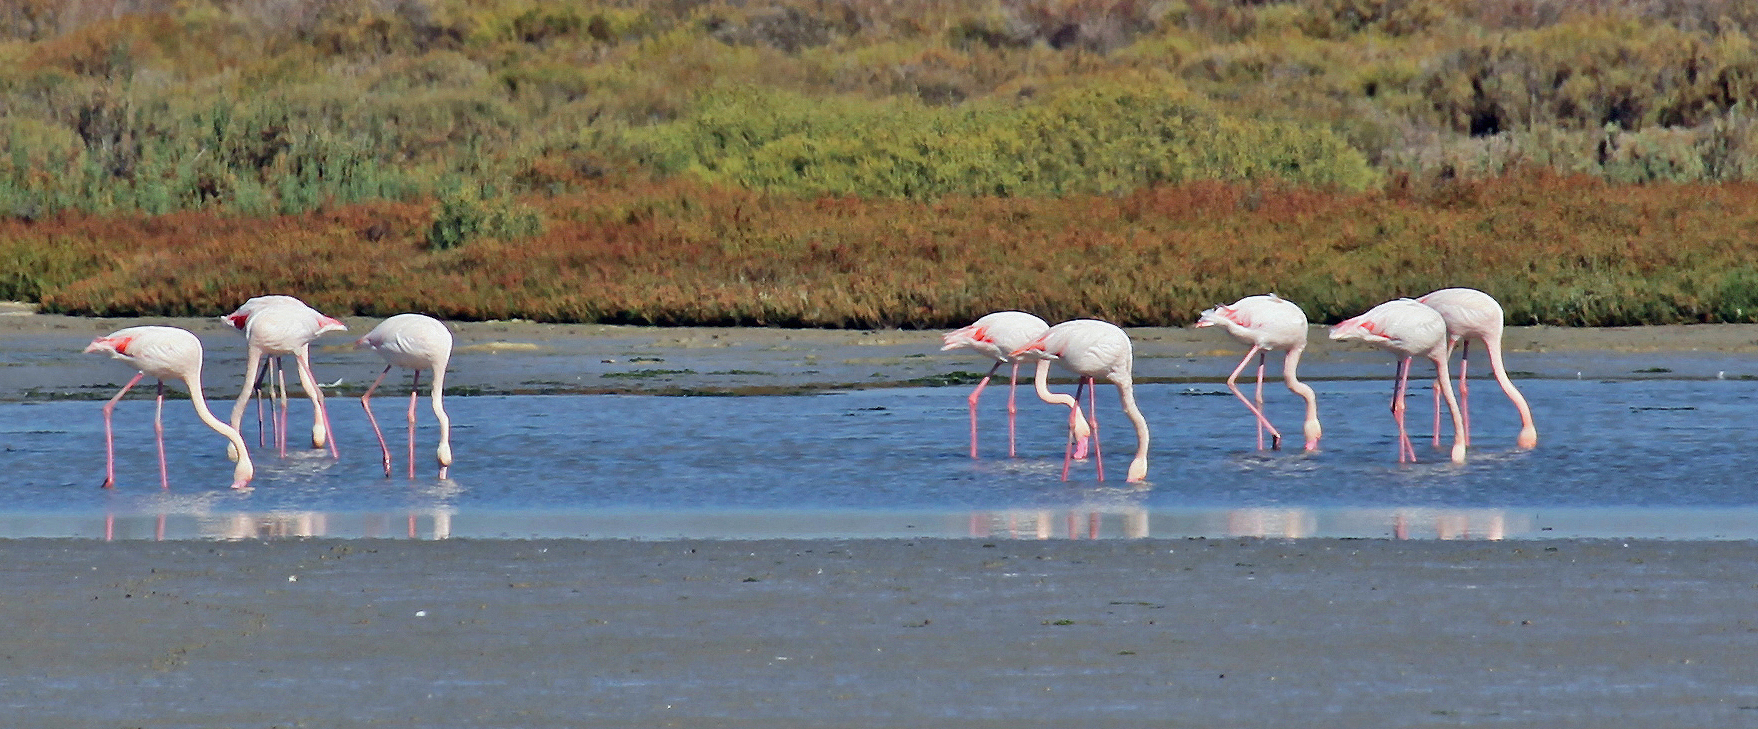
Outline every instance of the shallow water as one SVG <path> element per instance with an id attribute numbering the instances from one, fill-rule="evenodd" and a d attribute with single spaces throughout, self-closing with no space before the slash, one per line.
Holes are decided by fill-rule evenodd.
<path id="1" fill-rule="evenodd" d="M 1473 381 L 1474 445 L 1467 464 L 1456 466 L 1429 444 L 1432 393 L 1424 387 L 1412 391 L 1410 421 L 1421 464 L 1397 465 L 1386 381 L 1317 382 L 1325 428 L 1322 452 L 1299 452 L 1300 401 L 1279 385 L 1266 389 L 1270 419 L 1290 435 L 1294 450 L 1257 452 L 1249 413 L 1219 385 L 1146 385 L 1137 394 L 1153 428 L 1150 482 L 1138 488 L 1122 483 L 1135 442 L 1110 385 L 1098 393 L 1107 482 L 1097 483 L 1092 463 L 1075 464 L 1069 482 L 1059 480 L 1066 413 L 1021 391 L 1020 458 L 1006 458 L 1005 388 L 985 392 L 981 460 L 969 459 L 964 388 L 881 389 L 782 397 L 529 396 L 452 398 L 456 464 L 448 482 L 435 479 L 436 429 L 423 399 L 416 480 L 406 478 L 404 399 L 382 398 L 375 409 L 392 445 L 398 475 L 385 479 L 374 439 L 356 399 L 331 399 L 341 458 L 302 448 L 284 458 L 258 448 L 255 489 L 232 493 L 223 440 L 192 417 L 187 400 L 165 404 L 171 487 L 159 488 L 150 399 L 123 401 L 116 412 L 118 489 L 98 490 L 104 463 L 100 402 L 0 402 L 0 462 L 12 477 L 0 496 L 0 537 L 237 538 L 266 536 L 507 537 L 857 537 L 888 536 L 1066 538 L 1221 536 L 1344 536 L 1430 538 L 1637 537 L 1696 539 L 1758 539 L 1758 505 L 1743 437 L 1758 408 L 1758 382 L 1727 380 L 1527 380 L 1520 383 L 1535 412 L 1542 442 L 1535 451 L 1513 449 L 1518 419 L 1492 380 Z M 291 444 L 308 443 L 309 405 L 295 401 Z"/>

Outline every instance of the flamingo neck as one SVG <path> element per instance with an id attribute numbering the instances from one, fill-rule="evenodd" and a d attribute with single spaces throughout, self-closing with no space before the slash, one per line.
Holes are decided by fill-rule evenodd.
<path id="1" fill-rule="evenodd" d="M 440 438 L 436 456 L 441 468 L 441 478 L 445 477 L 444 471 L 454 463 L 449 443 L 449 418 L 444 409 L 442 400 L 447 362 L 443 359 L 434 364 L 430 395 L 431 405 L 440 426 Z"/>
<path id="2" fill-rule="evenodd" d="M 1306 406 L 1306 414 L 1303 430 L 1306 450 L 1315 450 L 1322 435 L 1316 400 L 1316 394 L 1311 387 L 1297 379 L 1297 369 L 1304 347 L 1298 347 L 1288 351 L 1285 356 L 1283 374 L 1288 388 L 1304 399 Z"/>
<path id="3" fill-rule="evenodd" d="M 226 438 L 238 455 L 234 471 L 233 488 L 243 488 L 254 476 L 254 469 L 245 444 L 237 429 L 215 417 L 208 407 L 202 388 L 199 370 L 183 379 L 190 394 L 192 404 L 199 419 L 211 428 Z"/>
<path id="4" fill-rule="evenodd" d="M 1135 428 L 1138 443 L 1136 452 L 1129 469 L 1127 482 L 1139 482 L 1145 480 L 1148 468 L 1147 454 L 1149 449 L 1150 437 L 1148 424 L 1137 406 L 1134 398 L 1132 381 L 1127 376 L 1112 379 L 1118 388 L 1123 409 Z"/>

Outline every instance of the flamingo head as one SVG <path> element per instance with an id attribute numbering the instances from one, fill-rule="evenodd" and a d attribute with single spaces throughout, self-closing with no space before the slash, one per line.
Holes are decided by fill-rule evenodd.
<path id="1" fill-rule="evenodd" d="M 972 342 L 988 342 L 986 327 L 973 324 L 969 326 L 943 334 L 943 345 L 941 352 L 969 346 Z"/>
<path id="2" fill-rule="evenodd" d="M 122 336 L 96 337 L 83 351 L 83 353 L 101 353 L 116 356 L 125 356 L 129 345 L 134 337 Z"/>
<path id="3" fill-rule="evenodd" d="M 1231 320 L 1232 308 L 1225 305 L 1218 305 L 1201 313 L 1194 327 L 1203 328 L 1219 325 Z"/>
<path id="4" fill-rule="evenodd" d="M 1341 322 L 1330 329 L 1329 336 L 1331 340 L 1341 341 L 1356 340 L 1370 343 L 1385 342 L 1391 339 L 1380 332 L 1374 321 L 1368 319 L 1364 316 L 1359 316 Z"/>
<path id="5" fill-rule="evenodd" d="M 328 316 L 320 315 L 317 333 L 321 334 L 333 331 L 346 331 L 347 327 L 344 323 L 337 319 Z"/>

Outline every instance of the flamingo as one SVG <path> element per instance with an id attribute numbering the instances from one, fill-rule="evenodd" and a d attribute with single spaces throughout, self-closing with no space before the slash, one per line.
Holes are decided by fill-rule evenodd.
<path id="1" fill-rule="evenodd" d="M 300 384 L 314 404 L 314 422 L 312 428 L 313 448 L 323 448 L 327 444 L 333 456 L 339 457 L 334 441 L 327 436 L 330 428 L 323 395 L 310 368 L 309 346 L 318 336 L 331 331 L 346 331 L 346 326 L 338 320 L 322 314 L 292 297 L 272 296 L 253 299 L 223 319 L 235 326 L 239 316 L 248 344 L 246 382 L 231 412 L 230 423 L 235 430 L 241 424 L 243 412 L 257 383 L 259 361 L 266 355 L 276 360 L 289 354 L 295 357 Z M 280 437 L 278 443 L 281 455 L 285 456 L 285 389 L 283 385 Z"/>
<path id="2" fill-rule="evenodd" d="M 1272 435 L 1272 449 L 1280 449 L 1281 435 L 1263 414 L 1263 386 L 1266 352 L 1281 349 L 1286 351 L 1283 364 L 1283 372 L 1287 387 L 1306 401 L 1306 417 L 1303 428 L 1305 451 L 1316 450 L 1322 434 L 1317 412 L 1316 396 L 1312 388 L 1297 379 L 1297 367 L 1307 342 L 1308 321 L 1299 306 L 1273 294 L 1244 297 L 1231 305 L 1221 305 L 1202 312 L 1196 327 L 1221 326 L 1236 339 L 1251 347 L 1227 380 L 1228 387 L 1254 415 L 1257 421 L 1257 448 L 1263 450 L 1263 433 L 1266 428 Z M 1255 354 L 1258 358 L 1256 404 L 1246 398 L 1236 385 L 1236 380 Z"/>
<path id="3" fill-rule="evenodd" d="M 1136 453 L 1128 471 L 1127 482 L 1145 481 L 1148 466 L 1149 428 L 1135 402 L 1131 375 L 1133 362 L 1132 345 L 1126 333 L 1114 324 L 1084 318 L 1057 324 L 1035 339 L 1010 353 L 1014 357 L 1026 357 L 1039 360 L 1035 378 L 1036 388 L 1041 400 L 1070 406 L 1071 435 L 1077 435 L 1081 416 L 1078 405 L 1079 387 L 1073 397 L 1051 393 L 1046 386 L 1050 361 L 1055 361 L 1081 378 L 1081 386 L 1090 387 L 1088 421 L 1099 480 L 1104 481 L 1104 475 L 1096 415 L 1096 378 L 1103 377 L 1117 386 L 1123 409 L 1134 425 L 1138 441 Z M 1071 449 L 1066 448 L 1062 480 L 1066 480 L 1072 457 Z"/>
<path id="4" fill-rule="evenodd" d="M 1479 290 L 1467 288 L 1448 288 L 1429 293 L 1416 300 L 1440 312 L 1447 328 L 1449 357 L 1454 344 L 1461 345 L 1461 357 L 1458 392 L 1464 426 L 1463 436 L 1468 446 L 1470 442 L 1470 428 L 1467 371 L 1470 339 L 1476 339 L 1482 342 L 1487 352 L 1493 375 L 1518 411 L 1522 425 L 1515 444 L 1521 449 L 1531 449 L 1537 445 L 1537 436 L 1528 404 L 1507 374 L 1502 355 L 1503 309 L 1493 297 Z M 1439 391 L 1437 387 L 1436 438 L 1439 430 Z"/>
<path id="5" fill-rule="evenodd" d="M 295 297 L 283 295 L 266 295 L 249 299 L 232 313 L 221 317 L 221 321 L 238 330 L 242 333 L 251 314 L 260 309 L 272 305 L 287 305 L 306 306 L 305 302 Z M 259 380 L 269 382 L 271 400 L 276 399 L 274 388 L 275 378 L 279 378 L 281 384 L 279 400 L 284 410 L 285 400 L 284 374 L 279 369 L 279 358 L 270 357 L 263 362 Z M 258 409 L 259 445 L 262 445 L 263 417 L 261 403 L 259 399 Z M 279 418 L 276 418 L 277 442 L 281 439 Z M 259 385 L 258 392 L 259 397 L 261 393 Z"/>
<path id="6" fill-rule="evenodd" d="M 985 357 L 994 359 L 995 363 L 968 397 L 971 438 L 970 454 L 973 459 L 978 457 L 977 422 L 977 406 L 981 393 L 997 370 L 1004 364 L 1012 364 L 1008 404 L 1009 456 L 1016 457 L 1016 394 L 1020 360 L 1010 355 L 1013 350 L 1023 346 L 1042 334 L 1050 328 L 1044 320 L 1032 314 L 1016 311 L 1003 311 L 985 315 L 971 325 L 944 334 L 942 351 L 969 349 Z M 1087 438 L 1081 437 L 1078 447 L 1079 456 L 1084 457 Z"/>
<path id="7" fill-rule="evenodd" d="M 1452 415 L 1455 435 L 1450 458 L 1455 464 L 1464 462 L 1466 445 L 1462 438 L 1462 419 L 1451 386 L 1447 366 L 1447 345 L 1446 324 L 1438 312 L 1412 299 L 1403 298 L 1381 304 L 1363 314 L 1335 325 L 1329 335 L 1332 340 L 1359 340 L 1393 353 L 1401 358 L 1391 408 L 1399 436 L 1399 463 L 1416 461 L 1415 453 L 1405 427 L 1405 394 L 1412 357 L 1421 355 L 1434 362 L 1443 396 Z"/>
<path id="8" fill-rule="evenodd" d="M 159 379 L 154 428 L 157 442 L 162 487 L 169 489 L 162 421 L 165 379 L 182 380 L 188 389 L 196 414 L 203 422 L 226 438 L 240 455 L 234 468 L 232 489 L 245 489 L 254 474 L 252 463 L 244 450 L 243 440 L 236 429 L 218 420 L 206 405 L 201 384 L 202 346 L 196 336 L 184 329 L 162 326 L 141 326 L 125 328 L 96 339 L 84 349 L 86 353 L 105 353 L 138 369 L 137 373 L 104 407 L 106 450 L 106 475 L 102 488 L 114 488 L 114 461 L 112 415 L 116 403 L 146 375 Z"/>
<path id="9" fill-rule="evenodd" d="M 433 373 L 430 398 L 433 410 L 440 424 L 440 441 L 437 451 L 440 479 L 444 480 L 453 461 L 449 441 L 449 419 L 443 407 L 442 396 L 445 372 L 452 348 L 452 336 L 443 323 L 431 317 L 409 313 L 388 318 L 355 343 L 357 348 L 370 348 L 388 362 L 386 368 L 362 396 L 361 401 L 381 445 L 386 476 L 391 476 L 391 455 L 370 407 L 370 396 L 394 366 L 413 370 L 412 385 L 408 416 L 409 446 L 409 477 L 415 478 L 415 439 L 417 394 L 420 372 L 425 369 Z"/>

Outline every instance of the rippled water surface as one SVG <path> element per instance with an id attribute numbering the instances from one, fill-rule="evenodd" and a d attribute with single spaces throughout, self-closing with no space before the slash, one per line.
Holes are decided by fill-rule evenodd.
<path id="1" fill-rule="evenodd" d="M 1005 387 L 984 394 L 982 459 L 969 459 L 964 388 L 881 389 L 786 397 L 529 396 L 452 398 L 456 463 L 448 482 L 434 478 L 435 427 L 423 400 L 416 480 L 405 477 L 403 400 L 378 400 L 378 419 L 388 425 L 398 476 L 384 478 L 377 447 L 356 399 L 331 399 L 341 459 L 303 448 L 283 459 L 258 449 L 255 489 L 233 493 L 222 439 L 196 421 L 186 400 L 166 403 L 171 488 L 159 487 L 150 400 L 123 401 L 117 411 L 118 489 L 100 490 L 104 464 L 101 402 L 0 403 L 0 458 L 11 484 L 0 492 L 0 536 L 217 538 L 289 535 L 455 537 L 754 537 L 961 536 L 984 537 L 1270 536 L 1758 538 L 1758 497 L 1753 487 L 1749 426 L 1758 416 L 1758 381 L 1522 381 L 1540 428 L 1540 448 L 1525 453 L 1512 448 L 1518 420 L 1505 397 L 1488 380 L 1473 383 L 1474 447 L 1466 465 L 1454 466 L 1428 440 L 1433 413 L 1426 387 L 1412 392 L 1410 421 L 1422 464 L 1397 465 L 1386 381 L 1317 382 L 1325 431 L 1322 453 L 1299 452 L 1300 402 L 1278 384 L 1268 391 L 1270 417 L 1291 439 L 1294 450 L 1255 452 L 1250 414 L 1219 385 L 1148 385 L 1137 394 L 1153 428 L 1150 482 L 1137 489 L 1121 482 L 1136 441 L 1109 385 L 1098 400 L 1108 482 L 1096 482 L 1092 463 L 1076 464 L 1066 484 L 1060 477 L 1065 413 L 1021 390 L 1019 458 L 1006 457 Z M 309 410 L 294 404 L 291 443 L 308 443 Z"/>

